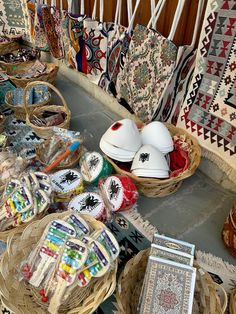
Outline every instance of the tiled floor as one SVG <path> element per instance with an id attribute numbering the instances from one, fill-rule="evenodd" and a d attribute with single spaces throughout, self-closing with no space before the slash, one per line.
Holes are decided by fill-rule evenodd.
<path id="1" fill-rule="evenodd" d="M 138 204 L 138 209 L 142 216 L 147 219 L 158 228 L 161 233 L 179 238 L 184 239 L 196 244 L 197 249 L 212 253 L 235 265 L 236 260 L 230 255 L 224 247 L 221 238 L 221 232 L 224 221 L 235 199 L 235 195 L 223 189 L 198 170 L 195 175 L 185 181 L 180 189 L 176 193 L 164 198 L 152 199 L 144 197 L 140 197 Z M 86 143 L 86 147 L 91 150 L 98 150 L 100 138 L 113 121 L 121 118 L 109 110 L 89 96 L 88 94 L 75 84 L 61 76 L 57 82 L 57 86 L 65 98 L 72 112 L 72 117 L 71 128 L 74 130 L 79 130 L 84 136 Z"/>

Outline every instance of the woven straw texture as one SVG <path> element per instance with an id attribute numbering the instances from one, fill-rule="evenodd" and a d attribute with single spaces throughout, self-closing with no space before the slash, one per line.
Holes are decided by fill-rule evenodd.
<path id="1" fill-rule="evenodd" d="M 112 160 L 110 158 L 106 157 L 112 165 L 117 173 L 129 176 L 133 180 L 137 187 L 140 193 L 148 197 L 163 197 L 170 194 L 176 192 L 181 185 L 183 180 L 193 175 L 197 168 L 200 162 L 201 154 L 201 150 L 196 139 L 190 135 L 185 131 L 170 124 L 166 124 L 172 136 L 179 135 L 184 135 L 186 138 L 186 142 L 191 145 L 191 149 L 190 164 L 188 169 L 181 173 L 176 177 L 171 178 L 167 179 L 162 179 L 144 178 L 138 177 L 131 173 L 123 170 Z"/>
<path id="2" fill-rule="evenodd" d="M 52 63 L 47 63 L 47 68 L 45 72 L 44 72 L 40 75 L 36 77 L 30 78 L 17 78 L 13 75 L 18 74 L 24 74 L 28 70 L 27 69 L 24 63 L 21 63 L 13 69 L 8 69 L 7 73 L 9 77 L 9 78 L 16 86 L 17 87 L 22 87 L 22 88 L 26 87 L 28 83 L 36 81 L 40 81 L 47 82 L 53 84 L 54 84 L 59 68 L 58 66 Z M 29 63 L 27 63 L 28 67 L 31 63 L 32 66 L 35 63 L 33 62 Z"/>
<path id="3" fill-rule="evenodd" d="M 18 49 L 19 47 L 19 43 L 17 42 L 12 41 L 14 42 L 2 43 L 0 45 L 0 55 L 3 55 L 11 52 Z"/>
<path id="4" fill-rule="evenodd" d="M 119 278 L 118 283 L 118 288 L 116 294 L 117 305 L 117 309 L 119 314 L 137 314 L 137 307 L 147 264 L 150 249 L 140 251 L 140 252 L 127 263 L 124 269 Z M 201 276 L 197 270 L 197 279 L 195 289 L 194 303 L 193 310 L 193 314 L 222 314 L 225 312 L 227 305 L 227 295 L 222 287 L 214 283 L 210 276 L 207 274 Z M 225 305 L 221 306 L 220 299 L 217 293 L 217 289 L 221 289 L 223 293 L 224 297 L 224 304 Z"/>
<path id="5" fill-rule="evenodd" d="M 0 133 L 2 133 L 4 131 L 6 118 L 3 114 L 1 115 L 3 116 L 0 122 Z"/>
<path id="6" fill-rule="evenodd" d="M 36 81 L 28 84 L 26 89 L 25 90 L 25 97 L 26 99 L 26 92 L 29 87 L 32 87 L 41 84 L 48 86 L 51 90 L 55 92 L 60 99 L 62 103 L 62 105 L 54 105 L 50 104 L 42 107 L 36 108 L 30 112 L 29 107 L 31 106 L 27 106 L 25 99 L 24 101 L 25 108 L 26 114 L 26 121 L 27 125 L 31 127 L 36 134 L 40 137 L 46 139 L 48 139 L 53 136 L 53 126 L 46 127 L 42 126 L 42 127 L 34 125 L 31 121 L 32 121 L 33 115 L 40 117 L 41 112 L 42 113 L 46 110 L 56 112 L 63 111 L 66 115 L 66 116 L 65 120 L 60 124 L 56 126 L 60 128 L 68 129 L 70 125 L 71 115 L 71 113 L 65 100 L 60 91 L 51 84 L 47 82 L 44 82 Z"/>
<path id="7" fill-rule="evenodd" d="M 230 314 L 236 314 L 236 289 L 234 289 L 230 296 L 230 303 L 229 308 Z"/>
<path id="8" fill-rule="evenodd" d="M 229 214 L 224 224 L 223 230 L 222 233 L 222 238 L 225 246 L 234 257 L 236 257 L 236 200 L 232 208 L 231 209 Z"/>
<path id="9" fill-rule="evenodd" d="M 26 111 L 24 106 L 20 105 L 13 105 L 13 91 L 8 91 L 6 94 L 5 99 L 5 103 L 10 109 L 14 111 L 14 114 L 17 119 L 24 121 L 26 120 Z M 51 95 L 47 98 L 49 99 L 44 101 L 39 103 L 40 104 L 35 104 L 29 105 L 28 110 L 30 112 L 37 108 L 40 108 L 46 105 L 50 100 Z"/>
<path id="10" fill-rule="evenodd" d="M 4 305 L 16 314 L 20 313 L 29 314 L 48 313 L 46 304 L 41 302 L 41 298 L 39 294 L 39 290 L 34 289 L 29 285 L 23 282 L 24 281 L 18 282 L 18 273 L 21 262 L 26 259 L 29 254 L 42 235 L 48 223 L 55 219 L 63 219 L 68 217 L 70 213 L 68 211 L 60 214 L 52 214 L 45 217 L 40 222 L 34 222 L 27 226 L 23 232 L 17 230 L 8 237 L 7 248 L 2 258 L 0 266 L 0 291 L 2 302 Z M 92 281 L 87 287 L 79 289 L 78 287 L 74 289 L 71 295 L 63 304 L 59 309 L 59 313 L 78 314 L 86 314 L 93 313 L 100 304 L 114 292 L 116 285 L 116 280 L 117 262 L 116 262 L 112 271 L 102 277 Z M 90 216 L 86 215 L 82 216 L 94 230 L 104 229 L 104 225 Z"/>

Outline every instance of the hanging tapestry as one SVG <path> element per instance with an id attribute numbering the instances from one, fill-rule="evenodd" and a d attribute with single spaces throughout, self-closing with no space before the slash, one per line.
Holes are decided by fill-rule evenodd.
<path id="1" fill-rule="evenodd" d="M 21 34 L 25 37 L 24 38 L 28 40 L 29 39 L 28 26 L 28 19 L 27 12 L 26 1 L 18 0 L 0 0 L 0 34 L 11 35 L 16 35 Z"/>
<path id="2" fill-rule="evenodd" d="M 207 6 L 196 58 L 196 66 L 187 96 L 182 107 L 178 120 L 177 126 L 184 128 L 190 133 L 198 138 L 199 142 L 204 149 L 203 152 L 206 157 L 217 163 L 219 167 L 228 174 L 229 178 L 234 181 L 236 180 L 236 2 L 233 0 L 209 0 Z"/>

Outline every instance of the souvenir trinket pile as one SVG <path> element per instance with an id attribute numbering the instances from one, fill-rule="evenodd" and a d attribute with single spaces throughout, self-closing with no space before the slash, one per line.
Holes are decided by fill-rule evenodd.
<path id="1" fill-rule="evenodd" d="M 12 179 L 6 184 L 4 192 L 2 198 L 2 209 L 0 213 L 0 221 L 1 231 L 4 231 L 11 227 L 15 227 L 28 222 L 38 215 L 45 212 L 48 208 L 51 203 L 51 196 L 52 190 L 49 176 L 43 173 L 39 172 L 29 172 L 29 174 L 21 175 L 19 179 Z"/>
<path id="2" fill-rule="evenodd" d="M 86 220 L 86 216 L 72 213 L 59 220 L 59 219 L 51 221 L 46 228 L 43 234 L 31 253 L 26 260 L 22 262 L 20 278 L 28 282 L 30 286 L 37 288 L 38 293 L 41 297 L 42 302 L 48 303 L 48 309 L 49 313 L 57 313 L 60 306 L 65 300 L 69 298 L 74 288 L 80 289 L 88 285 L 92 284 L 94 279 L 102 278 L 105 274 L 111 270 L 118 256 L 120 251 L 118 243 L 110 231 L 105 226 L 100 229 L 95 229 Z"/>
<path id="3" fill-rule="evenodd" d="M 17 73 L 13 76 L 16 78 L 20 79 L 24 78 L 24 79 L 37 77 L 41 75 L 46 71 L 47 67 L 47 65 L 38 60 L 36 60 L 32 65 L 26 66 L 24 72 L 20 73 L 15 72 Z"/>
<path id="4" fill-rule="evenodd" d="M 66 117 L 66 113 L 63 111 L 56 111 L 58 112 L 46 110 L 42 112 L 40 116 L 33 115 L 32 119 L 32 123 L 37 126 L 42 127 L 56 126 L 61 124 L 65 121 Z"/>
<path id="5" fill-rule="evenodd" d="M 24 171 L 27 166 L 27 162 L 25 161 L 10 150 L 6 148 L 0 152 L 0 186 L 2 187 L 11 178 L 17 178 Z M 3 139 L 2 137 L 2 144 L 6 143 L 6 137 L 5 135 Z"/>
<path id="6" fill-rule="evenodd" d="M 26 48 L 21 48 L 17 50 L 17 51 L 3 55 L 0 56 L 0 62 L 2 61 L 6 63 L 14 63 L 30 61 L 36 59 L 38 55 L 38 53 L 36 49 Z"/>
<path id="7" fill-rule="evenodd" d="M 52 137 L 45 141 L 37 147 L 37 156 L 40 161 L 43 165 L 49 165 L 53 163 L 60 156 L 65 153 L 70 146 L 75 142 L 79 141 L 80 145 L 76 150 L 72 152 L 61 161 L 57 167 L 52 170 L 54 170 L 59 167 L 64 169 L 72 166 L 76 166 L 79 162 L 80 155 L 81 155 L 83 139 L 80 132 L 76 132 L 60 128 L 54 127 L 53 130 L 54 134 Z"/>

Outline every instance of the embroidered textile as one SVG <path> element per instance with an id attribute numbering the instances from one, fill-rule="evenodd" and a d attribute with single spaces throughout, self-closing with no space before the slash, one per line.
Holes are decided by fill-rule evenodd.
<path id="1" fill-rule="evenodd" d="M 232 180 L 236 180 L 236 80 L 236 9 L 236 5 L 235 1 L 229 0 L 210 0 L 208 2 L 198 48 L 196 60 L 196 65 L 192 81 L 189 90 L 178 119 L 178 126 L 184 128 L 198 139 L 200 143 L 206 150 L 205 155 L 213 161 L 215 161 L 229 176 Z"/>

